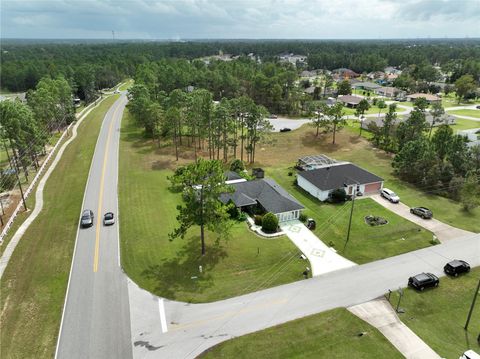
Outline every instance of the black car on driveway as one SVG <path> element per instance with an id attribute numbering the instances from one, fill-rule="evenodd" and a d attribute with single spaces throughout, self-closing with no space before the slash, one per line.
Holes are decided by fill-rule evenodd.
<path id="1" fill-rule="evenodd" d="M 468 273 L 470 270 L 470 265 L 466 262 L 462 260 L 453 260 L 445 265 L 444 268 L 444 272 L 448 275 L 456 277 L 460 274 L 463 273 Z"/>
<path id="2" fill-rule="evenodd" d="M 286 128 L 282 128 L 278 131 L 281 132 L 287 132 L 291 131 L 291 129 L 289 128 L 284 127 Z"/>
<path id="3" fill-rule="evenodd" d="M 410 213 L 419 216 L 424 219 L 430 219 L 434 216 L 433 215 L 432 211 L 427 208 L 423 207 L 415 207 L 410 209 Z"/>
<path id="4" fill-rule="evenodd" d="M 439 278 L 433 274 L 431 273 L 421 273 L 419 274 L 409 278 L 408 281 L 408 286 L 409 286 L 418 290 L 423 291 L 425 288 L 430 287 L 437 287 L 439 284 Z"/>

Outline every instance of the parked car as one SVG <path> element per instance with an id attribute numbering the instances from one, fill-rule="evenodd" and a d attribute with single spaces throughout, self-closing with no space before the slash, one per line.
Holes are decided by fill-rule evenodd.
<path id="1" fill-rule="evenodd" d="M 421 273 L 419 274 L 409 278 L 408 281 L 408 286 L 409 286 L 418 290 L 423 291 L 425 288 L 430 287 L 436 287 L 439 285 L 439 281 L 438 277 L 431 273 Z"/>
<path id="2" fill-rule="evenodd" d="M 105 226 L 112 225 L 115 223 L 114 214 L 111 212 L 106 212 L 104 216 L 103 222 Z"/>
<path id="3" fill-rule="evenodd" d="M 291 131 L 291 129 L 289 128 L 284 127 L 286 128 L 282 128 L 281 127 L 280 132 L 287 132 Z"/>
<path id="4" fill-rule="evenodd" d="M 114 92 L 115 94 L 119 94 L 120 92 L 117 88 Z"/>
<path id="5" fill-rule="evenodd" d="M 307 225 L 306 223 L 307 228 L 311 230 L 315 230 L 316 228 L 316 221 L 314 219 L 310 218 L 307 219 Z"/>
<path id="6" fill-rule="evenodd" d="M 476 108 L 479 109 L 480 109 L 480 105 L 477 105 Z"/>
<path id="7" fill-rule="evenodd" d="M 456 278 L 459 274 L 464 273 L 468 273 L 470 270 L 470 265 L 466 262 L 462 260 L 454 260 L 452 261 L 447 263 L 444 267 L 444 272 L 448 275 L 455 276 Z"/>
<path id="8" fill-rule="evenodd" d="M 278 117 L 278 116 L 274 114 L 270 114 L 269 118 L 272 119 L 277 119 Z"/>
<path id="9" fill-rule="evenodd" d="M 472 350 L 466 350 L 459 359 L 480 359 L 480 355 L 474 351 Z"/>
<path id="10" fill-rule="evenodd" d="M 381 196 L 393 203 L 399 203 L 400 199 L 398 195 L 394 192 L 387 188 L 383 188 L 381 191 Z"/>
<path id="11" fill-rule="evenodd" d="M 81 227 L 84 228 L 93 226 L 94 216 L 93 211 L 87 209 L 83 211 L 81 219 Z"/>
<path id="12" fill-rule="evenodd" d="M 428 208 L 422 207 L 415 207 L 410 209 L 410 213 L 417 215 L 424 219 L 430 219 L 433 217 L 433 213 Z"/>

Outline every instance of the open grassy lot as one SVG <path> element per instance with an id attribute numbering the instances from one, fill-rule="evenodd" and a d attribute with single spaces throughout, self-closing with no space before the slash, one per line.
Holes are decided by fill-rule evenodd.
<path id="1" fill-rule="evenodd" d="M 257 151 L 255 166 L 269 168 L 287 168 L 293 166 L 300 157 L 311 154 L 325 154 L 336 159 L 350 161 L 372 172 L 385 179 L 385 187 L 392 189 L 400 195 L 402 201 L 411 207 L 421 205 L 430 208 L 436 218 L 447 223 L 469 231 L 480 232 L 480 207 L 470 212 L 465 212 L 459 203 L 433 194 L 430 188 L 424 188 L 420 189 L 395 177 L 391 165 L 393 155 L 374 148 L 365 138 L 359 136 L 358 129 L 347 127 L 337 134 L 336 144 L 332 145 L 332 134 L 322 135 L 316 138 L 313 127 L 303 125 L 300 129 L 285 133 L 277 133 L 271 134 L 268 143 L 263 144 Z"/>
<path id="2" fill-rule="evenodd" d="M 448 111 L 449 114 L 465 116 L 473 117 L 478 118 L 480 119 L 480 110 L 476 109 L 462 109 L 464 110 L 460 110 Z"/>
<path id="3" fill-rule="evenodd" d="M 19 243 L 2 278 L 1 287 L 1 306 L 0 335 L 2 358 L 51 358 L 54 354 L 65 295 L 85 185 L 99 130 L 105 113 L 118 96 L 114 96 L 106 100 L 86 118 L 79 128 L 77 139 L 68 146 L 61 160 L 47 182 L 44 193 L 45 206 L 41 213 L 28 229 Z"/>
<path id="4" fill-rule="evenodd" d="M 402 356 L 392 344 L 376 329 L 342 308 L 333 310 L 296 320 L 258 332 L 239 337 L 220 344 L 202 354 L 199 358 L 256 358 L 260 359 L 321 358 L 402 358 Z M 362 332 L 367 332 L 362 336 L 357 335 Z"/>
<path id="5" fill-rule="evenodd" d="M 129 89 L 133 84 L 134 83 L 133 79 L 127 79 L 119 88 L 120 91 L 124 91 Z"/>
<path id="6" fill-rule="evenodd" d="M 480 128 L 480 122 L 466 119 L 456 118 L 455 120 L 456 124 L 451 126 L 454 131 L 457 130 L 463 130 L 476 128 Z"/>
<path id="7" fill-rule="evenodd" d="M 343 249 L 347 234 L 351 205 L 351 201 L 344 204 L 325 204 L 293 184 L 294 177 L 287 174 L 293 169 L 281 168 L 276 169 L 270 168 L 266 172 L 276 180 L 306 207 L 305 213 L 310 217 L 315 219 L 317 223 L 317 228 L 314 232 L 324 243 L 333 245 L 341 255 L 357 263 L 364 263 L 392 256 L 425 247 L 430 245 L 429 240 L 433 238 L 431 233 L 386 209 L 369 198 L 363 198 L 355 201 L 349 242 L 345 252 Z M 387 219 L 389 223 L 385 225 L 372 227 L 365 223 L 364 217 L 368 215 L 380 216 Z"/>
<path id="8" fill-rule="evenodd" d="M 455 278 L 444 277 L 440 279 L 440 286 L 435 289 L 418 292 L 411 289 L 405 290 L 400 306 L 405 309 L 406 313 L 400 315 L 400 319 L 442 357 L 452 359 L 456 359 L 465 351 L 470 348 L 480 353 L 480 346 L 477 342 L 477 337 L 480 333 L 480 304 L 478 300 L 471 318 L 468 332 L 463 329 L 478 281 L 480 277 L 480 268 L 476 268 L 468 274 Z M 392 297 L 391 301 L 395 306 L 398 299 L 396 291 Z"/>
<path id="9" fill-rule="evenodd" d="M 207 233 L 207 255 L 202 258 L 200 251 L 199 228 L 192 228 L 184 240 L 180 239 L 169 241 L 168 235 L 176 226 L 177 205 L 181 204 L 181 194 L 169 192 L 169 182 L 167 177 L 173 174 L 172 170 L 176 165 L 171 146 L 158 149 L 153 142 L 142 138 L 142 130 L 135 125 L 127 110 L 123 118 L 120 150 L 119 189 L 121 251 L 123 268 L 140 286 L 156 294 L 173 299 L 192 302 L 206 302 L 231 297 L 263 288 L 290 282 L 303 278 L 302 273 L 308 263 L 299 259 L 299 251 L 286 236 L 270 239 L 260 238 L 249 230 L 246 223 L 240 222 L 234 223 L 229 240 L 216 245 L 213 233 Z M 180 163 L 185 163 L 193 160 L 187 152 L 187 157 L 181 159 Z M 199 273 L 199 265 L 203 266 L 203 273 Z"/>

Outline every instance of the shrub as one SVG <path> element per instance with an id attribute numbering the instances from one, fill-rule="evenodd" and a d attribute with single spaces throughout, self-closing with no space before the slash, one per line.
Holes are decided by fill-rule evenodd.
<path id="1" fill-rule="evenodd" d="M 227 211 L 230 216 L 230 218 L 234 219 L 238 219 L 240 212 L 233 203 L 230 203 L 228 206 L 228 207 Z"/>
<path id="2" fill-rule="evenodd" d="M 243 161 L 240 160 L 240 159 L 236 159 L 232 161 L 230 165 L 230 170 L 238 173 L 244 170 L 245 168 Z"/>
<path id="3" fill-rule="evenodd" d="M 308 217 L 305 213 L 301 212 L 299 218 L 300 221 L 302 222 L 306 222 L 308 218 Z"/>
<path id="4" fill-rule="evenodd" d="M 277 231 L 278 223 L 278 219 L 273 213 L 269 212 L 263 216 L 262 223 L 262 230 L 266 233 L 274 233 Z"/>
<path id="5" fill-rule="evenodd" d="M 346 193 L 344 189 L 343 188 L 339 188 L 339 189 L 332 190 L 329 194 L 329 201 L 332 203 L 336 203 L 345 202 L 347 199 L 348 198 Z"/>
<path id="6" fill-rule="evenodd" d="M 335 243 L 334 242 L 330 240 L 328 243 L 328 246 L 331 247 L 335 247 Z"/>
<path id="7" fill-rule="evenodd" d="M 238 221 L 242 222 L 246 221 L 247 217 L 247 216 L 244 212 L 240 212 L 240 213 L 237 219 Z"/>
<path id="8" fill-rule="evenodd" d="M 254 216 L 254 221 L 255 225 L 262 225 L 262 221 L 263 217 L 262 215 L 258 215 L 258 214 Z"/>
<path id="9" fill-rule="evenodd" d="M 288 176 L 293 176 L 293 172 L 291 171 L 289 171 L 288 174 Z"/>

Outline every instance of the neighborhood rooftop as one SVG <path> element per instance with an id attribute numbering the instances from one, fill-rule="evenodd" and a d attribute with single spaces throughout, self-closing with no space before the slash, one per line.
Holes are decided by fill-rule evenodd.
<path id="1" fill-rule="evenodd" d="M 383 181 L 382 178 L 351 163 L 345 163 L 343 164 L 324 167 L 308 171 L 299 172 L 298 176 L 303 177 L 318 188 L 322 190 L 330 190 L 344 187 L 344 185 L 350 185 L 358 183 L 374 183 Z"/>

